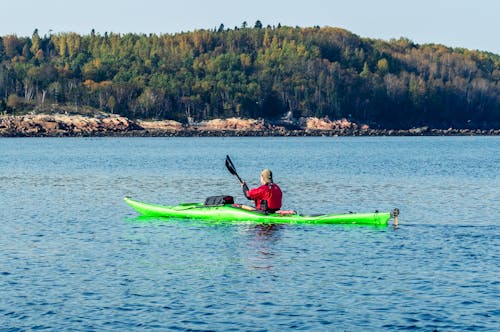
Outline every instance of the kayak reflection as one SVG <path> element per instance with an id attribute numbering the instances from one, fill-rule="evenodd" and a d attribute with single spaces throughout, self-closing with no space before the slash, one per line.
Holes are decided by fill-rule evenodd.
<path id="1" fill-rule="evenodd" d="M 285 228 L 285 225 L 273 224 L 258 224 L 256 225 L 247 225 L 241 228 L 246 232 L 247 241 L 246 242 L 247 249 L 245 255 L 247 257 L 241 257 L 246 261 L 245 265 L 250 269 L 263 270 L 270 270 L 274 267 L 274 263 L 278 254 L 275 246 L 279 241 Z"/>
<path id="2" fill-rule="evenodd" d="M 283 230 L 284 226 L 291 225 L 295 225 L 288 223 L 281 223 L 277 222 L 273 223 L 257 223 L 252 221 L 230 220 L 225 219 L 221 220 L 213 219 L 208 220 L 191 218 L 191 219 L 169 217 L 137 215 L 139 216 L 128 216 L 124 218 L 124 221 L 138 223 L 164 223 L 166 222 L 183 224 L 187 226 L 192 225 L 208 226 L 233 225 L 239 225 L 246 226 L 245 230 L 257 237 L 273 239 L 277 235 Z M 366 228 L 386 230 L 387 228 L 387 224 L 361 224 L 354 223 L 350 224 L 325 224 L 315 225 L 315 227 L 325 226 L 326 227 L 330 227 L 334 226 L 340 228 Z"/>

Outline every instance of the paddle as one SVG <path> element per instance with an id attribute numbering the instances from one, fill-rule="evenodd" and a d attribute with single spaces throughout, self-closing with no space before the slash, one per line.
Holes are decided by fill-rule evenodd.
<path id="1" fill-rule="evenodd" d="M 237 177 L 240 183 L 243 184 L 244 182 L 240 177 L 237 172 L 233 163 L 229 156 L 227 154 L 225 164 L 229 172 Z M 249 190 L 247 185 L 245 183 L 243 186 L 246 192 L 247 191 Z"/>

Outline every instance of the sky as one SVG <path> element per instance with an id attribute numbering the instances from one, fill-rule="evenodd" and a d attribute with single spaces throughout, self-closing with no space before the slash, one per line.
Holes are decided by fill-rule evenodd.
<path id="1" fill-rule="evenodd" d="M 222 22 L 226 28 L 240 27 L 245 20 L 252 27 L 258 19 L 265 25 L 282 25 L 306 27 L 317 26 L 327 26 L 344 28 L 360 36 L 387 40 L 403 37 L 408 38 L 418 44 L 431 43 L 443 44 L 447 46 L 481 50 L 500 54 L 500 0 L 323 0 L 247 0 L 243 1 L 233 0 L 89 0 L 1 0 L 0 13 L 0 36 L 15 34 L 19 36 L 31 36 L 34 30 L 38 29 L 40 35 L 68 32 L 75 32 L 81 34 L 89 34 L 92 29 L 101 34 L 105 32 L 124 33 L 144 33 L 169 34 L 204 29 L 218 28 Z"/>

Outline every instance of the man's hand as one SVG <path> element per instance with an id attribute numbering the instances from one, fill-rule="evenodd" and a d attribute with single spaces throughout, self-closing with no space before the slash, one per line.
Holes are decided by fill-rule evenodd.
<path id="1" fill-rule="evenodd" d="M 247 198 L 248 198 L 246 193 L 250 190 L 249 189 L 245 181 L 241 182 L 241 185 L 244 193 Z"/>

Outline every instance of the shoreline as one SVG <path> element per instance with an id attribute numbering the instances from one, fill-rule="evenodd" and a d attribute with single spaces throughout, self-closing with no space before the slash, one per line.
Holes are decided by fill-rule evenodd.
<path id="1" fill-rule="evenodd" d="M 478 130 L 452 129 L 444 130 L 434 129 L 422 132 L 416 133 L 409 130 L 387 130 L 389 129 L 364 131 L 342 132 L 331 130 L 289 130 L 285 131 L 277 130 L 246 131 L 238 130 L 187 130 L 140 130 L 126 131 L 104 132 L 78 132 L 42 133 L 32 134 L 18 133 L 0 134 L 0 138 L 25 138 L 76 137 L 419 137 L 433 137 L 440 136 L 444 137 L 475 136 L 500 136 L 500 130 Z"/>
<path id="2" fill-rule="evenodd" d="M 500 136 L 500 129 L 459 129 L 455 128 L 441 129 L 422 127 L 407 129 L 376 129 L 350 122 L 344 119 L 333 121 L 326 119 L 307 119 L 307 124 L 301 127 L 296 124 L 289 124 L 283 123 L 277 124 L 267 123 L 263 120 L 230 118 L 222 120 L 218 119 L 196 124 L 189 126 L 170 120 L 155 121 L 133 120 L 118 115 L 98 114 L 93 116 L 81 115 L 50 114 L 0 116 L 0 137 L 357 137 L 380 136 Z"/>

